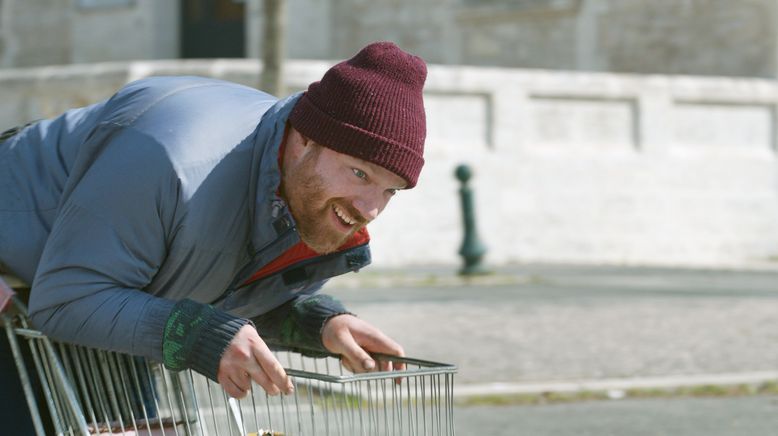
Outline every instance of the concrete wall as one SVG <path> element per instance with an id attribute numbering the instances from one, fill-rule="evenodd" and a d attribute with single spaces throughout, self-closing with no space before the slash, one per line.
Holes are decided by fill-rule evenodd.
<path id="1" fill-rule="evenodd" d="M 669 2 L 626 0 L 598 0 L 596 8 L 596 42 L 588 56 L 597 59 L 603 70 L 617 72 L 651 72 L 665 74 L 693 74 L 776 77 L 776 27 L 778 2 L 771 0 L 743 0 L 735 2 L 723 0 L 686 0 Z"/>
<path id="2" fill-rule="evenodd" d="M 418 189 L 400 193 L 372 227 L 375 264 L 382 266 L 458 263 L 456 253 L 461 240 L 461 218 L 453 169 L 464 161 L 474 167 L 478 226 L 492 264 L 533 261 L 594 263 L 721 266 L 758 265 L 778 260 L 778 175 L 776 111 L 778 83 L 761 80 L 570 73 L 470 67 L 462 68 L 431 65 L 426 90 L 428 118 L 427 162 Z M 127 81 L 153 74 L 202 74 L 252 84 L 257 82 L 259 65 L 247 60 L 232 61 L 147 62 L 0 71 L 0 125 L 10 125 L 41 116 L 52 116 L 69 107 L 104 98 Z M 288 66 L 288 86 L 300 90 L 323 74 L 330 62 L 291 62 Z"/>
<path id="3" fill-rule="evenodd" d="M 378 2 L 363 0 L 287 0 L 287 56 L 296 59 L 346 59 L 369 41 L 389 39 L 433 63 L 611 72 L 776 77 L 778 2 L 774 0 L 427 0 L 395 0 Z M 4 0 L 0 2 L 0 67 L 12 67 L 120 60 L 179 58 L 179 0 Z M 246 0 L 246 57 L 261 57 L 262 0 Z M 112 3 L 116 6 L 84 6 Z"/>
<path id="4" fill-rule="evenodd" d="M 157 2 L 152 0 L 118 0 L 106 2 L 83 0 L 3 0 L 0 4 L 0 67 L 21 67 L 121 60 L 177 58 L 179 53 L 179 7 L 177 1 L 167 0 Z"/>
<path id="5" fill-rule="evenodd" d="M 592 71 L 776 77 L 776 54 L 778 50 L 775 25 L 778 19 L 775 0 L 683 0 L 665 1 L 643 0 L 398 0 L 376 3 L 363 0 L 290 0 L 290 5 L 330 3 L 332 11 L 329 17 L 332 29 L 317 36 L 332 39 L 330 58 L 344 58 L 368 42 L 379 39 L 391 39 L 435 63 Z M 305 39 L 298 38 L 290 44 L 289 51 L 291 57 L 310 57 L 304 41 L 317 39 L 316 34 L 290 25 L 292 33 L 307 34 Z"/>
<path id="6" fill-rule="evenodd" d="M 72 49 L 71 38 L 70 17 L 72 13 L 72 0 L 57 2 L 43 0 L 30 0 L 22 2 L 18 0 L 6 0 L 0 3 L 0 35 L 2 39 L 0 43 L 0 67 L 41 65 L 48 64 L 61 64 L 70 63 Z"/>
<path id="7" fill-rule="evenodd" d="M 141 59 L 164 59 L 177 58 L 179 54 L 179 10 L 178 1 L 132 0 L 125 6 L 84 8 L 75 8 L 72 18 L 71 25 L 73 51 L 71 63 L 85 63 L 99 61 L 132 60 Z"/>

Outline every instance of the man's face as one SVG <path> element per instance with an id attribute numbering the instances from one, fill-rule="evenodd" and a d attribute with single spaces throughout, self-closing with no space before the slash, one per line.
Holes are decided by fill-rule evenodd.
<path id="1" fill-rule="evenodd" d="M 297 138 L 302 143 L 296 143 L 293 134 L 292 139 L 286 146 L 299 147 L 294 158 L 284 161 L 282 180 L 282 194 L 288 203 L 302 240 L 316 252 L 322 254 L 334 252 L 356 232 L 378 216 L 398 189 L 402 189 L 406 184 L 404 179 L 381 167 L 349 155 L 342 154 L 302 137 Z"/>

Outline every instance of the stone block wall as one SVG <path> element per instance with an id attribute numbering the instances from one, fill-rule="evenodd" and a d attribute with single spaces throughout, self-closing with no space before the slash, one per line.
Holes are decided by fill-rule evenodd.
<path id="1" fill-rule="evenodd" d="M 0 68 L 38 66 L 125 60 L 179 58 L 179 2 L 167 0 L 163 1 L 145 0 L 116 0 L 112 1 L 86 0 L 2 0 L 0 4 Z"/>
<path id="2" fill-rule="evenodd" d="M 750 0 L 733 2 L 724 0 L 689 0 L 679 1 L 599 0 L 593 13 L 596 52 L 588 53 L 608 72 L 650 72 L 664 74 L 691 74 L 776 77 L 776 2 L 769 0 Z"/>
<path id="3" fill-rule="evenodd" d="M 775 30 L 778 19 L 778 4 L 773 0 L 446 0 L 291 0 L 287 1 L 286 54 L 293 59 L 345 59 L 373 40 L 390 40 L 436 64 L 468 65 L 611 72 L 760 77 L 777 78 L 778 35 Z M 147 59 L 172 59 L 180 57 L 180 2 L 145 0 L 0 0 L 0 67 L 11 67 Z M 261 54 L 262 0 L 246 0 L 246 57 L 259 58 Z"/>
<path id="4" fill-rule="evenodd" d="M 778 260 L 778 157 L 776 115 L 778 84 L 765 80 L 574 73 L 430 65 L 426 91 L 428 119 L 427 161 L 417 189 L 400 193 L 372 226 L 375 265 L 387 267 L 427 264 L 455 264 L 462 237 L 458 187 L 452 172 L 460 162 L 473 166 L 478 230 L 489 250 L 487 261 L 496 265 L 520 262 L 559 262 L 693 266 L 771 266 Z M 196 74 L 217 77 L 252 85 L 258 82 L 259 64 L 245 60 L 116 63 L 0 71 L 0 128 L 35 118 L 53 116 L 68 108 L 105 98 L 125 82 L 153 74 Z M 296 62 L 288 64 L 287 87 L 298 91 L 321 76 L 331 62 Z"/>
<path id="5" fill-rule="evenodd" d="M 290 0 L 291 10 L 326 9 L 327 13 L 315 16 L 316 27 L 295 26 L 298 20 L 291 17 L 289 27 L 289 56 L 295 58 L 346 58 L 368 42 L 384 39 L 392 40 L 434 63 L 609 72 L 777 77 L 776 56 L 778 45 L 775 23 L 778 18 L 778 7 L 773 0 L 688 0 L 666 1 L 642 0 L 396 0 L 376 3 L 363 0 Z"/>

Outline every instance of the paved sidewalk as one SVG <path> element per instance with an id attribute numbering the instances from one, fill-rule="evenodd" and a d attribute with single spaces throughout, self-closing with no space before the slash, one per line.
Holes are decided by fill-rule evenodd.
<path id="1" fill-rule="evenodd" d="M 778 271 L 732 272 L 727 271 L 547 266 L 528 266 L 499 270 L 496 274 L 466 281 L 456 277 L 454 270 L 367 271 L 333 280 L 325 291 L 338 297 L 355 313 L 375 324 L 403 344 L 409 356 L 457 364 L 460 370 L 455 383 L 465 391 L 467 386 L 479 386 L 488 391 L 494 382 L 521 386 L 558 385 L 562 382 L 609 380 L 656 380 L 660 384 L 670 381 L 731 377 L 748 380 L 749 374 L 774 379 L 778 368 Z"/>
<path id="2" fill-rule="evenodd" d="M 753 396 L 751 397 L 721 398 L 634 399 L 627 401 L 602 401 L 547 405 L 514 407 L 477 406 L 457 409 L 454 416 L 456 432 L 461 435 L 518 436 L 646 436 L 669 435 L 698 436 L 731 436 L 735 435 L 778 436 L 778 396 Z"/>

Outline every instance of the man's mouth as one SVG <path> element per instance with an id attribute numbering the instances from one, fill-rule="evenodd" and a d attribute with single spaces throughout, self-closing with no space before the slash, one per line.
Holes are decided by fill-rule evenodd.
<path id="1" fill-rule="evenodd" d="M 347 227 L 351 227 L 358 222 L 357 220 L 346 212 L 346 211 L 336 205 L 333 205 L 333 210 L 341 223 L 342 224 Z"/>

